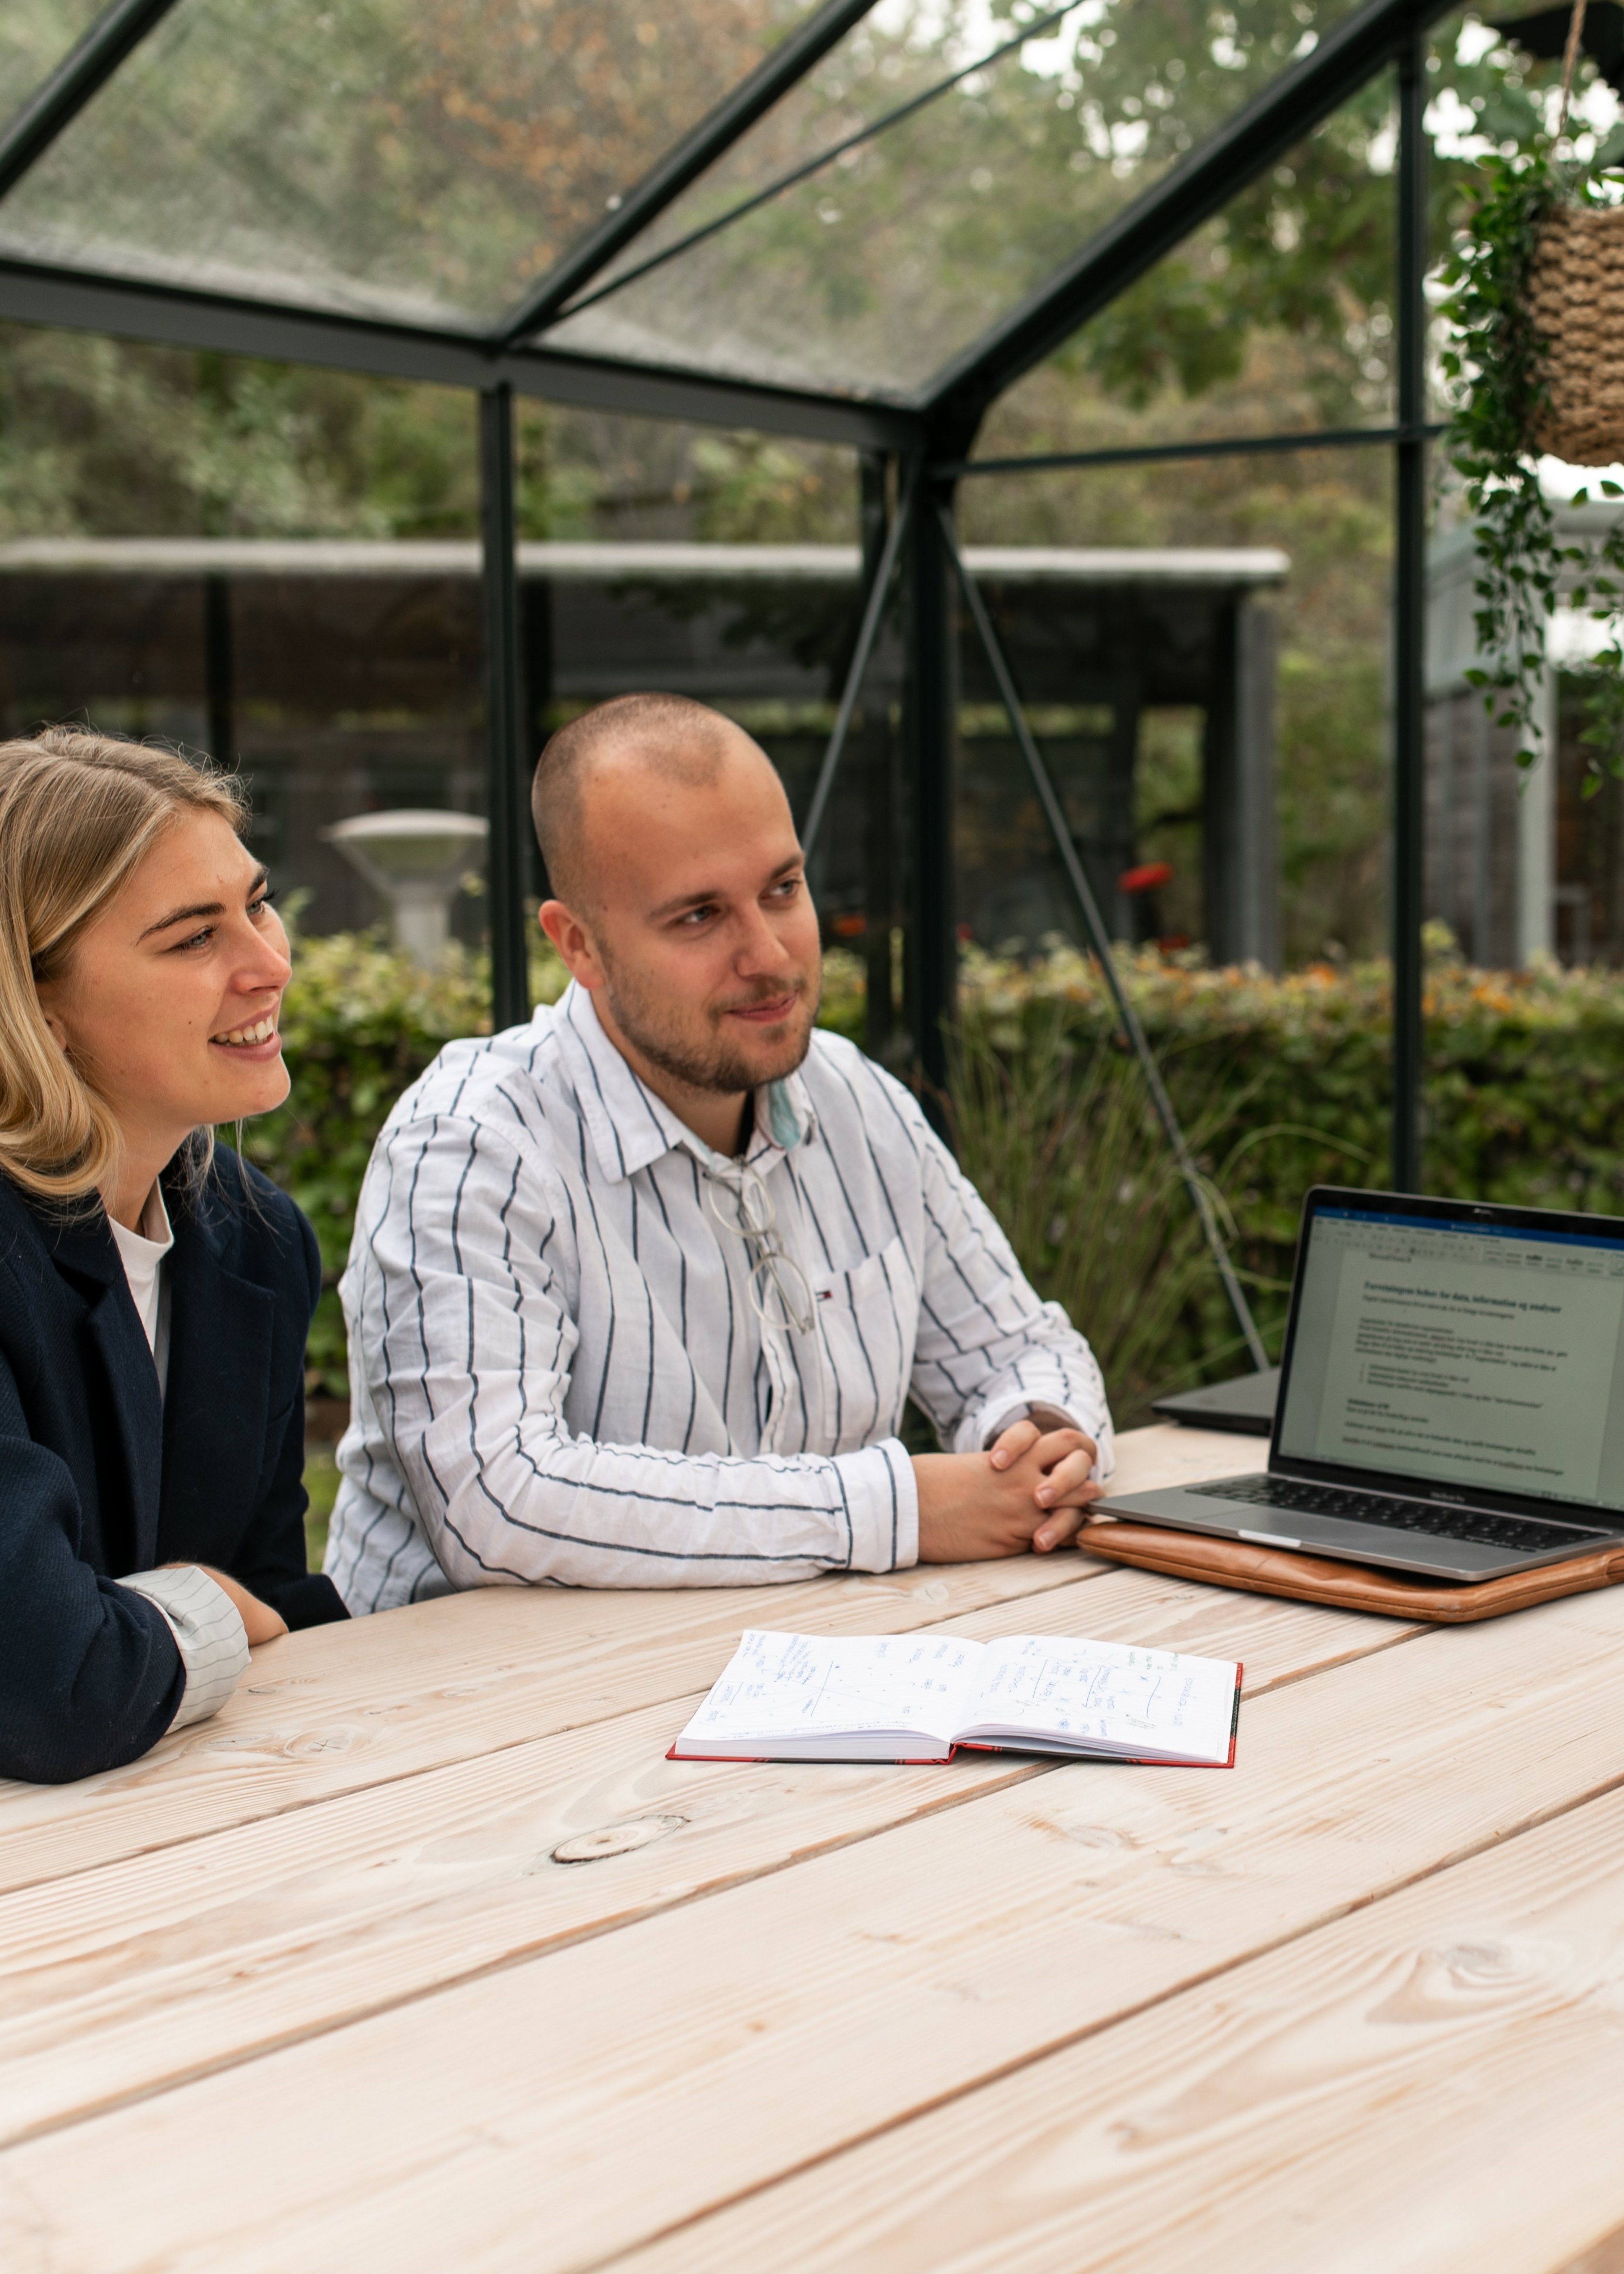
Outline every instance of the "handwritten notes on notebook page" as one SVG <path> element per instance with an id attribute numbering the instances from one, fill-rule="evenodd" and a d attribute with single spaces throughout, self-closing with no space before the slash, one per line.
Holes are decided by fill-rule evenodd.
<path id="1" fill-rule="evenodd" d="M 670 1751 L 675 1759 L 731 1758 L 916 1762 L 946 1760 L 957 1746 L 1192 1766 L 1231 1766 L 1242 1671 L 1237 1663 L 1126 1645 L 1052 1637 L 1016 1637 L 985 1645 L 949 1633 L 831 1638 L 747 1630 L 731 1662 Z"/>

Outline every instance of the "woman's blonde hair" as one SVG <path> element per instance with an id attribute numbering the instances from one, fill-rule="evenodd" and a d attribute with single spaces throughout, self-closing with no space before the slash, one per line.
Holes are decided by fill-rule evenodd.
<path id="1" fill-rule="evenodd" d="M 57 1045 L 46 1022 L 37 987 L 64 975 L 83 930 L 113 899 L 160 836 L 184 811 L 213 812 L 242 833 L 248 810 L 238 785 L 169 750 L 57 727 L 33 739 L 0 742 L 0 1172 L 35 1196 L 64 1202 L 87 1195 L 106 1185 L 118 1158 L 122 1135 L 109 1105 Z"/>

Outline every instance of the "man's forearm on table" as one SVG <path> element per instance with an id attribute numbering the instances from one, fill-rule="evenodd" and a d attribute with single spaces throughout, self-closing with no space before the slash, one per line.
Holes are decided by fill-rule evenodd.
<path id="1" fill-rule="evenodd" d="M 425 1441 L 404 1457 L 416 1502 L 437 1558 L 455 1586 L 507 1583 L 628 1587 L 766 1584 L 838 1570 L 880 1571 L 909 1566 L 917 1560 L 918 1512 L 913 1468 L 904 1448 L 895 1439 L 838 1457 L 690 1455 L 649 1446 L 604 1444 L 560 1434 L 528 1443 L 523 1439 L 455 1458 Z"/>

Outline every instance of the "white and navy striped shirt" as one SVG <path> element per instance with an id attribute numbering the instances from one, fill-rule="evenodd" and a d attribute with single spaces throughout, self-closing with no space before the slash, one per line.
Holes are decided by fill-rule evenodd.
<path id="1" fill-rule="evenodd" d="M 185 1680 L 181 1698 L 166 1733 L 172 1733 L 215 1713 L 235 1692 L 250 1663 L 250 1649 L 243 1620 L 230 1598 L 210 1575 L 197 1565 L 166 1566 L 122 1577 L 116 1583 L 151 1600 L 168 1623 L 182 1659 Z"/>
<path id="2" fill-rule="evenodd" d="M 809 1329 L 763 1327 L 751 1299 L 751 1251 L 707 1203 L 741 1171 L 691 1133 L 640 1081 L 603 1031 L 588 992 L 575 986 L 523 1028 L 448 1046 L 398 1103 L 381 1132 L 363 1187 L 343 1293 L 354 1405 L 325 1567 L 356 1614 L 477 1585 L 718 1585 L 801 1578 L 825 1570 L 887 1570 L 917 1560 L 917 1504 L 911 1462 L 896 1434 L 910 1388 L 953 1450 L 976 1449 L 1032 1403 L 1056 1408 L 1100 1442 L 1101 1475 L 1111 1466 L 1109 1419 L 1098 1366 L 1058 1306 L 1039 1303 L 993 1219 L 905 1089 L 848 1043 L 820 1031 L 801 1073 L 761 1091 L 747 1161 L 771 1193 L 779 1236 L 814 1296 Z"/>

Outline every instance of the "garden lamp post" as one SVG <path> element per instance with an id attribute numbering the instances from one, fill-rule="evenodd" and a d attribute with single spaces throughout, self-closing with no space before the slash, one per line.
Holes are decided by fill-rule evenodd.
<path id="1" fill-rule="evenodd" d="M 397 947 L 422 966 L 431 968 L 440 960 L 448 942 L 451 905 L 466 873 L 482 861 L 489 828 L 485 818 L 454 811 L 407 809 L 362 814 L 335 824 L 322 832 L 389 906 L 393 935 Z"/>

